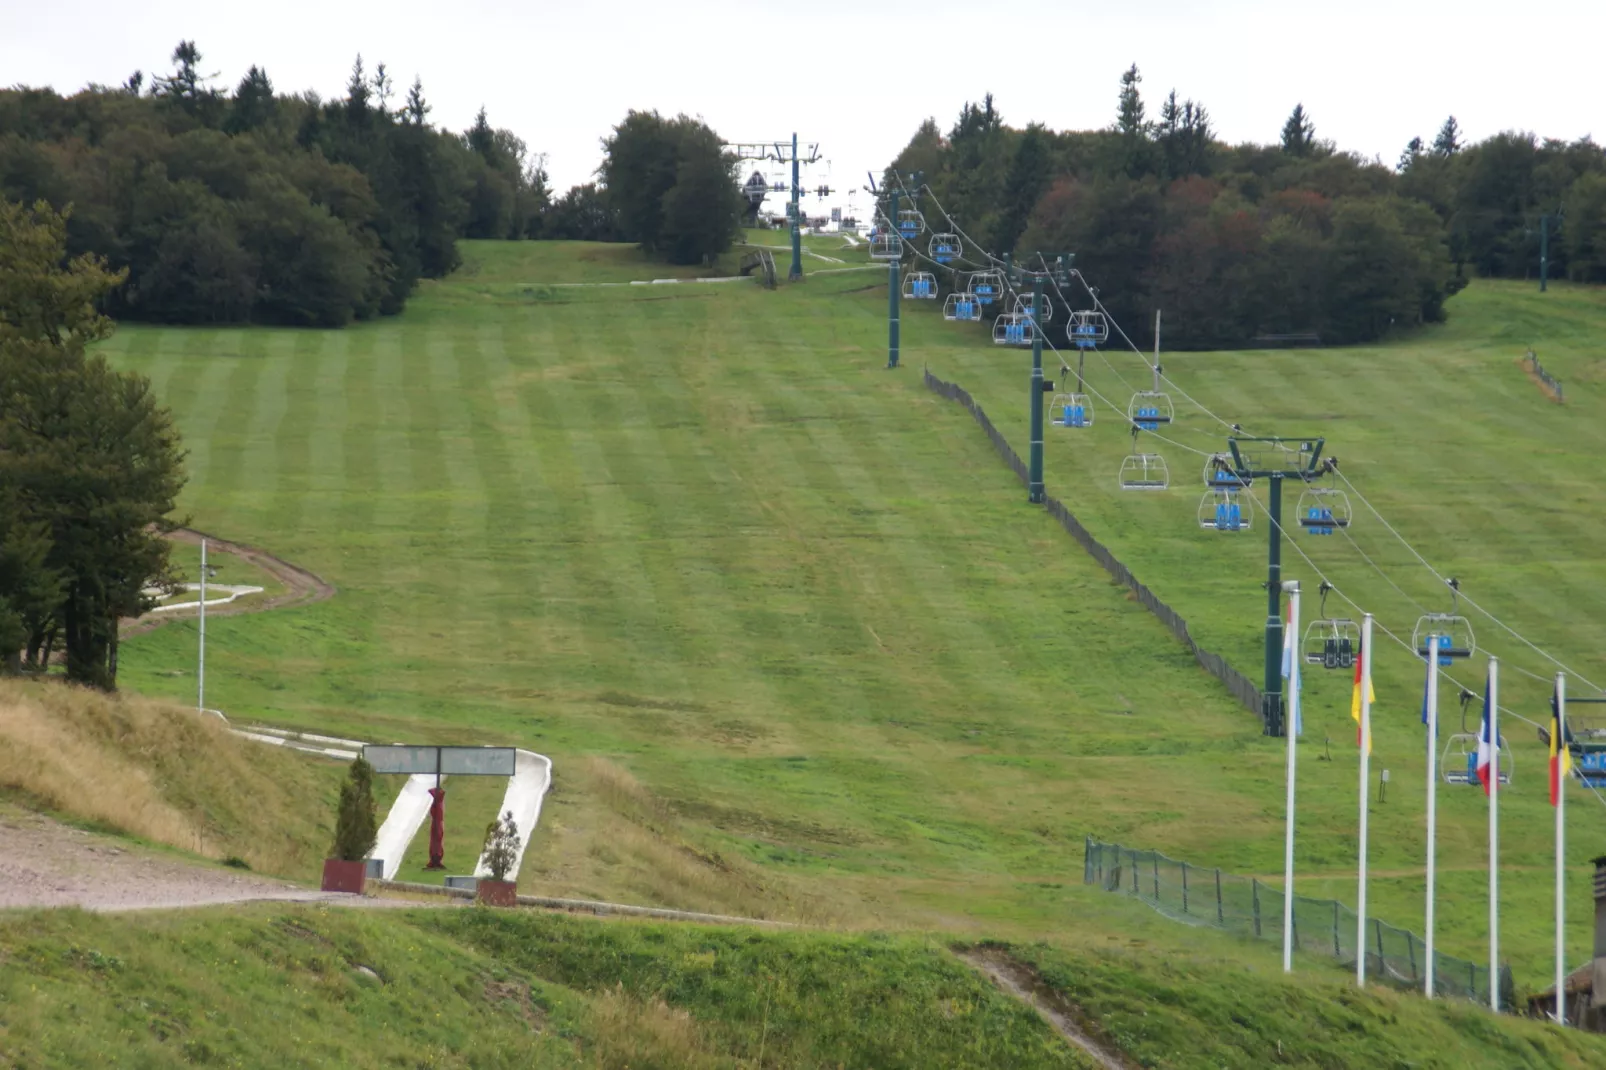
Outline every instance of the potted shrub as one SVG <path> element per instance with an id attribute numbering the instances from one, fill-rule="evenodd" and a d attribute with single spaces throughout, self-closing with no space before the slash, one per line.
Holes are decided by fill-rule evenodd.
<path id="1" fill-rule="evenodd" d="M 364 890 L 367 867 L 366 856 L 372 850 L 376 840 L 375 804 L 372 789 L 372 767 L 360 756 L 351 763 L 346 781 L 341 785 L 332 857 L 325 859 L 321 890 L 360 894 Z"/>
<path id="2" fill-rule="evenodd" d="M 476 884 L 476 900 L 491 906 L 513 907 L 517 905 L 516 881 L 507 879 L 518 858 L 518 831 L 512 813 L 509 811 L 488 826 L 481 859 L 490 871 L 490 878 L 480 878 Z"/>

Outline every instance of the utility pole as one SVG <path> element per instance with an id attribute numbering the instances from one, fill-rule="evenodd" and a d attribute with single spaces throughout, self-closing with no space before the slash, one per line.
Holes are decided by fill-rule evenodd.
<path id="1" fill-rule="evenodd" d="M 801 185 L 800 165 L 816 163 L 820 158 L 818 143 L 810 144 L 800 149 L 798 136 L 795 131 L 791 136 L 789 145 L 784 141 L 743 143 L 739 142 L 725 144 L 737 160 L 767 161 L 791 165 L 791 178 L 789 187 L 770 187 L 773 192 L 790 192 L 788 207 L 792 259 L 788 275 L 788 281 L 800 281 L 803 277 L 801 254 L 801 214 L 800 197 L 805 191 Z M 817 196 L 826 197 L 832 192 L 828 186 L 821 186 L 813 191 Z"/>
<path id="2" fill-rule="evenodd" d="M 1320 437 L 1297 439 L 1276 437 L 1266 438 L 1229 437 L 1228 444 L 1236 476 L 1245 487 L 1255 478 L 1269 481 L 1268 508 L 1269 518 L 1264 673 L 1262 696 L 1263 735 L 1275 737 L 1284 735 L 1289 729 L 1285 721 L 1282 682 L 1282 652 L 1285 639 L 1281 608 L 1282 491 L 1284 479 L 1297 479 L 1303 484 L 1326 473 L 1336 462 L 1320 460 L 1326 440 Z M 1267 453 L 1257 457 L 1248 451 L 1265 447 Z M 1284 443 L 1297 443 L 1297 447 L 1285 447 Z"/>

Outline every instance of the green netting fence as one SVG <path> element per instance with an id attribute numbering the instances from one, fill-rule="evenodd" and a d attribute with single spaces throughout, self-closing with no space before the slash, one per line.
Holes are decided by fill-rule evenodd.
<path id="1" fill-rule="evenodd" d="M 1282 945 L 1285 898 L 1280 889 L 1259 880 L 1178 861 L 1156 851 L 1140 850 L 1087 838 L 1084 882 L 1140 899 L 1168 917 Z M 1325 956 L 1353 968 L 1356 962 L 1357 914 L 1340 901 L 1295 895 L 1293 902 L 1293 944 L 1300 952 Z M 1367 977 L 1404 988 L 1423 988 L 1426 970 L 1426 944 L 1413 933 L 1369 917 L 1364 938 Z M 1434 994 L 1470 999 L 1487 1007 L 1489 1000 L 1490 970 L 1476 963 L 1434 951 Z M 1502 966 L 1498 980 L 1502 1010 L 1512 1009 L 1513 993 L 1510 969 Z"/>

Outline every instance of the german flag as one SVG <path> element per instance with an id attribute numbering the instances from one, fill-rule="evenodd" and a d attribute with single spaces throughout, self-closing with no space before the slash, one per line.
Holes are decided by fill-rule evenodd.
<path id="1" fill-rule="evenodd" d="M 1567 735 L 1563 728 L 1558 697 L 1554 692 L 1551 702 L 1551 721 L 1549 731 L 1549 752 L 1550 804 L 1554 807 L 1559 805 L 1563 782 L 1572 769 L 1569 749 L 1566 744 Z"/>
<path id="2" fill-rule="evenodd" d="M 1365 652 L 1358 647 L 1355 659 L 1355 676 L 1352 694 L 1352 717 L 1357 725 L 1357 746 L 1362 746 L 1364 733 L 1362 722 L 1363 696 L 1363 686 L 1366 702 L 1375 704 L 1375 695 L 1369 673 L 1365 672 Z M 1369 744 L 1367 753 L 1372 753 Z"/>

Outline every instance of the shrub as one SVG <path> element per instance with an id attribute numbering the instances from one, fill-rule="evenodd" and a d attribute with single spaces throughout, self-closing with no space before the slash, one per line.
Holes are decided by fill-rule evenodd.
<path id="1" fill-rule="evenodd" d="M 373 769 L 360 755 L 350 765 L 346 782 L 341 785 L 333 851 L 335 857 L 345 861 L 362 860 L 375 845 L 377 831 L 372 784 Z"/>
<path id="2" fill-rule="evenodd" d="M 517 827 L 510 810 L 499 819 L 493 820 L 488 827 L 482 853 L 484 862 L 490 870 L 493 880 L 505 881 L 517 861 L 519 844 Z"/>

